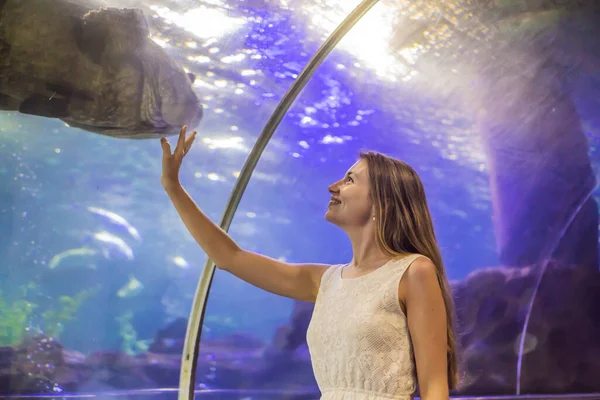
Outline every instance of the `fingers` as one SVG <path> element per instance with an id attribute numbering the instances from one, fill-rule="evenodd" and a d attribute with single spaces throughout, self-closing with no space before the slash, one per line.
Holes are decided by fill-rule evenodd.
<path id="1" fill-rule="evenodd" d="M 171 156 L 177 156 L 182 157 L 186 155 L 194 141 L 197 132 L 193 131 L 188 138 L 185 137 L 187 126 L 183 126 L 180 132 L 175 150 L 171 154 L 171 148 L 170 144 L 166 138 L 162 137 L 160 140 L 163 151 L 163 157 Z"/>
<path id="2" fill-rule="evenodd" d="M 185 136 L 187 128 L 188 127 L 184 125 L 181 129 L 180 134 L 177 141 L 177 145 L 175 149 L 174 154 L 175 156 L 175 154 L 183 156 L 185 149 Z"/>
<path id="3" fill-rule="evenodd" d="M 188 154 L 187 153 L 190 149 L 195 139 L 197 132 L 195 131 L 194 130 L 186 140 L 185 143 L 184 155 Z"/>
<path id="4" fill-rule="evenodd" d="M 163 149 L 163 156 L 170 156 L 171 154 L 171 149 L 170 144 L 166 138 L 164 137 L 163 136 L 160 140 L 162 149 Z"/>

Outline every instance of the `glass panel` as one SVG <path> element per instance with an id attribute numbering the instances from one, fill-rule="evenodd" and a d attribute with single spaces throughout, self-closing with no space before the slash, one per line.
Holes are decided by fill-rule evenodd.
<path id="1" fill-rule="evenodd" d="M 440 243 L 457 302 L 465 377 L 458 393 L 475 395 L 598 392 L 597 273 L 597 194 L 587 158 L 589 141 L 593 170 L 598 166 L 597 11 L 581 2 L 573 12 L 527 2 L 526 9 L 511 2 L 419 3 L 381 2 L 320 70 L 284 122 L 261 161 L 232 228 L 232 235 L 243 247 L 292 261 L 347 262 L 352 255 L 344 234 L 321 219 L 328 197 L 326 187 L 346 170 L 362 147 L 379 150 L 406 160 L 418 170 L 425 183 Z M 86 131 L 140 119 L 132 104 L 149 116 L 151 103 L 137 101 L 117 84 L 135 88 L 144 67 L 147 88 L 156 89 L 154 65 L 125 57 L 105 43 L 119 43 L 144 61 L 135 13 L 111 20 L 109 32 L 102 32 L 102 14 L 90 14 L 89 32 L 76 22 L 85 10 L 65 0 L 0 1 L 1 107 L 0 168 L 1 342 L 0 394 L 103 392 L 103 396 L 175 398 L 186 317 L 205 256 L 190 238 L 159 185 L 160 151 L 157 141 L 120 140 Z M 211 218 L 218 221 L 238 171 L 270 113 L 315 49 L 356 3 L 344 1 L 221 2 L 128 0 L 114 4 L 138 7 L 147 15 L 153 40 L 196 77 L 193 87 L 205 107 L 198 140 L 182 169 L 183 183 Z M 219 271 L 205 321 L 197 379 L 201 398 L 314 398 L 318 396 L 303 336 L 313 306 L 268 295 Z M 101 114 L 104 98 L 111 106 L 121 100 L 123 113 Z M 163 121 L 173 117 L 169 95 L 159 91 L 164 107 Z M 84 130 L 66 127 L 59 118 L 90 123 Z M 103 73 L 111 77 L 100 86 L 96 77 Z M 107 34 L 132 40 L 106 41 Z M 80 108 L 93 100 L 99 108 Z"/>
<path id="2" fill-rule="evenodd" d="M 599 391 L 597 380 L 598 320 L 591 314 L 597 290 L 597 208 L 588 195 L 595 186 L 595 174 L 590 166 L 585 130 L 595 150 L 598 102 L 590 99 L 597 92 L 598 81 L 590 77 L 595 58 L 569 64 L 582 47 L 593 54 L 595 44 L 581 33 L 593 27 L 583 15 L 561 9 L 518 11 L 508 1 L 474 15 L 470 4 L 435 8 L 427 2 L 380 2 L 323 64 L 281 124 L 259 164 L 233 222 L 230 234 L 244 248 L 293 262 L 347 263 L 353 255 L 345 234 L 323 220 L 330 196 L 326 186 L 341 178 L 362 149 L 378 150 L 406 161 L 416 169 L 425 184 L 428 200 L 457 307 L 461 382 L 456 395 L 567 394 Z M 197 378 L 198 388 L 317 390 L 304 337 L 314 306 L 265 293 L 218 270 L 208 306 Z M 555 34 L 553 47 L 541 51 L 540 41 Z M 327 16 L 329 5 L 322 4 L 312 15 Z M 485 17 L 499 26 L 486 28 Z M 219 318 L 228 328 L 217 328 Z"/>
<path id="3" fill-rule="evenodd" d="M 272 110 L 316 48 L 343 17 L 345 10 L 338 10 L 324 29 L 316 29 L 314 20 L 296 17 L 297 7 L 284 2 L 271 4 L 260 2 L 142 1 L 112 2 L 118 6 L 134 7 L 144 12 L 155 47 L 139 28 L 144 26 L 140 14 L 111 10 L 91 14 L 81 2 L 47 0 L 17 1 L 0 1 L 0 72 L 0 155 L 0 253 L 1 257 L 0 334 L 0 395 L 9 394 L 102 392 L 122 396 L 142 396 L 138 391 L 177 387 L 186 320 L 205 256 L 190 237 L 160 185 L 161 152 L 158 140 L 133 140 L 113 138 L 120 132 L 106 127 L 139 124 L 146 133 L 152 123 L 173 122 L 176 133 L 184 122 L 199 130 L 199 136 L 182 169 L 183 182 L 210 217 L 218 221 L 237 174 Z M 246 328 L 251 321 L 229 321 L 223 313 L 208 315 L 207 324 L 217 333 L 231 332 L 234 322 Z M 190 86 L 205 107 L 202 122 L 194 125 Z M 170 64 L 173 60 L 195 76 L 193 87 L 181 68 Z"/>

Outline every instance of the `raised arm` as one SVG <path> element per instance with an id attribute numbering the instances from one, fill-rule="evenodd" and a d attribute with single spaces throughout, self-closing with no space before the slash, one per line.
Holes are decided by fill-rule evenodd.
<path id="1" fill-rule="evenodd" d="M 318 264 L 291 264 L 279 261 L 269 257 L 244 250 L 235 243 L 231 237 L 205 215 L 181 185 L 178 176 L 182 159 L 188 152 L 194 140 L 196 131 L 187 138 L 185 125 L 181 131 L 176 147 L 172 154 L 169 143 L 165 138 L 160 139 L 163 150 L 163 170 L 161 178 L 162 184 L 186 227 L 198 244 L 218 267 L 255 286 L 275 294 L 295 299 L 314 302 L 318 291 L 321 277 L 328 265 Z"/>

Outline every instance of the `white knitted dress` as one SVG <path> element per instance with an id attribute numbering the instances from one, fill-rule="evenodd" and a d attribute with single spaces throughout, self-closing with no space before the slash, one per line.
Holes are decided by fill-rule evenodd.
<path id="1" fill-rule="evenodd" d="M 342 278 L 343 265 L 334 265 L 327 269 L 323 275 L 307 334 L 307 339 L 314 373 L 322 395 L 321 400 L 380 400 L 387 399 L 410 400 L 416 387 L 415 362 L 407 324 L 407 319 L 400 306 L 398 296 L 398 288 L 401 278 L 408 267 L 419 255 L 415 254 L 404 258 L 390 261 L 372 272 L 358 278 Z"/>

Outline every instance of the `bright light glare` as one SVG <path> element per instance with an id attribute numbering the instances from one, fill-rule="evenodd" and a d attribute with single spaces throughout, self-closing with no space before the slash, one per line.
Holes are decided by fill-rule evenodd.
<path id="1" fill-rule="evenodd" d="M 378 4 L 362 17 L 359 21 L 346 35 L 340 42 L 337 48 L 350 54 L 358 59 L 362 67 L 372 70 L 380 77 L 394 81 L 399 79 L 406 80 L 415 75 L 409 66 L 416 61 L 416 49 L 407 48 L 400 51 L 407 64 L 400 62 L 390 53 L 388 44 L 393 32 L 395 11 L 382 4 Z M 311 5 L 305 5 L 304 12 L 311 17 L 311 28 L 321 30 L 324 35 L 332 33 L 339 23 L 353 8 L 353 3 L 346 0 L 328 0 Z"/>
<path id="2" fill-rule="evenodd" d="M 189 10 L 182 15 L 165 7 L 151 6 L 150 8 L 159 16 L 179 26 L 189 32 L 202 39 L 219 38 L 234 32 L 246 23 L 243 19 L 230 17 L 222 10 L 202 6 Z"/>

